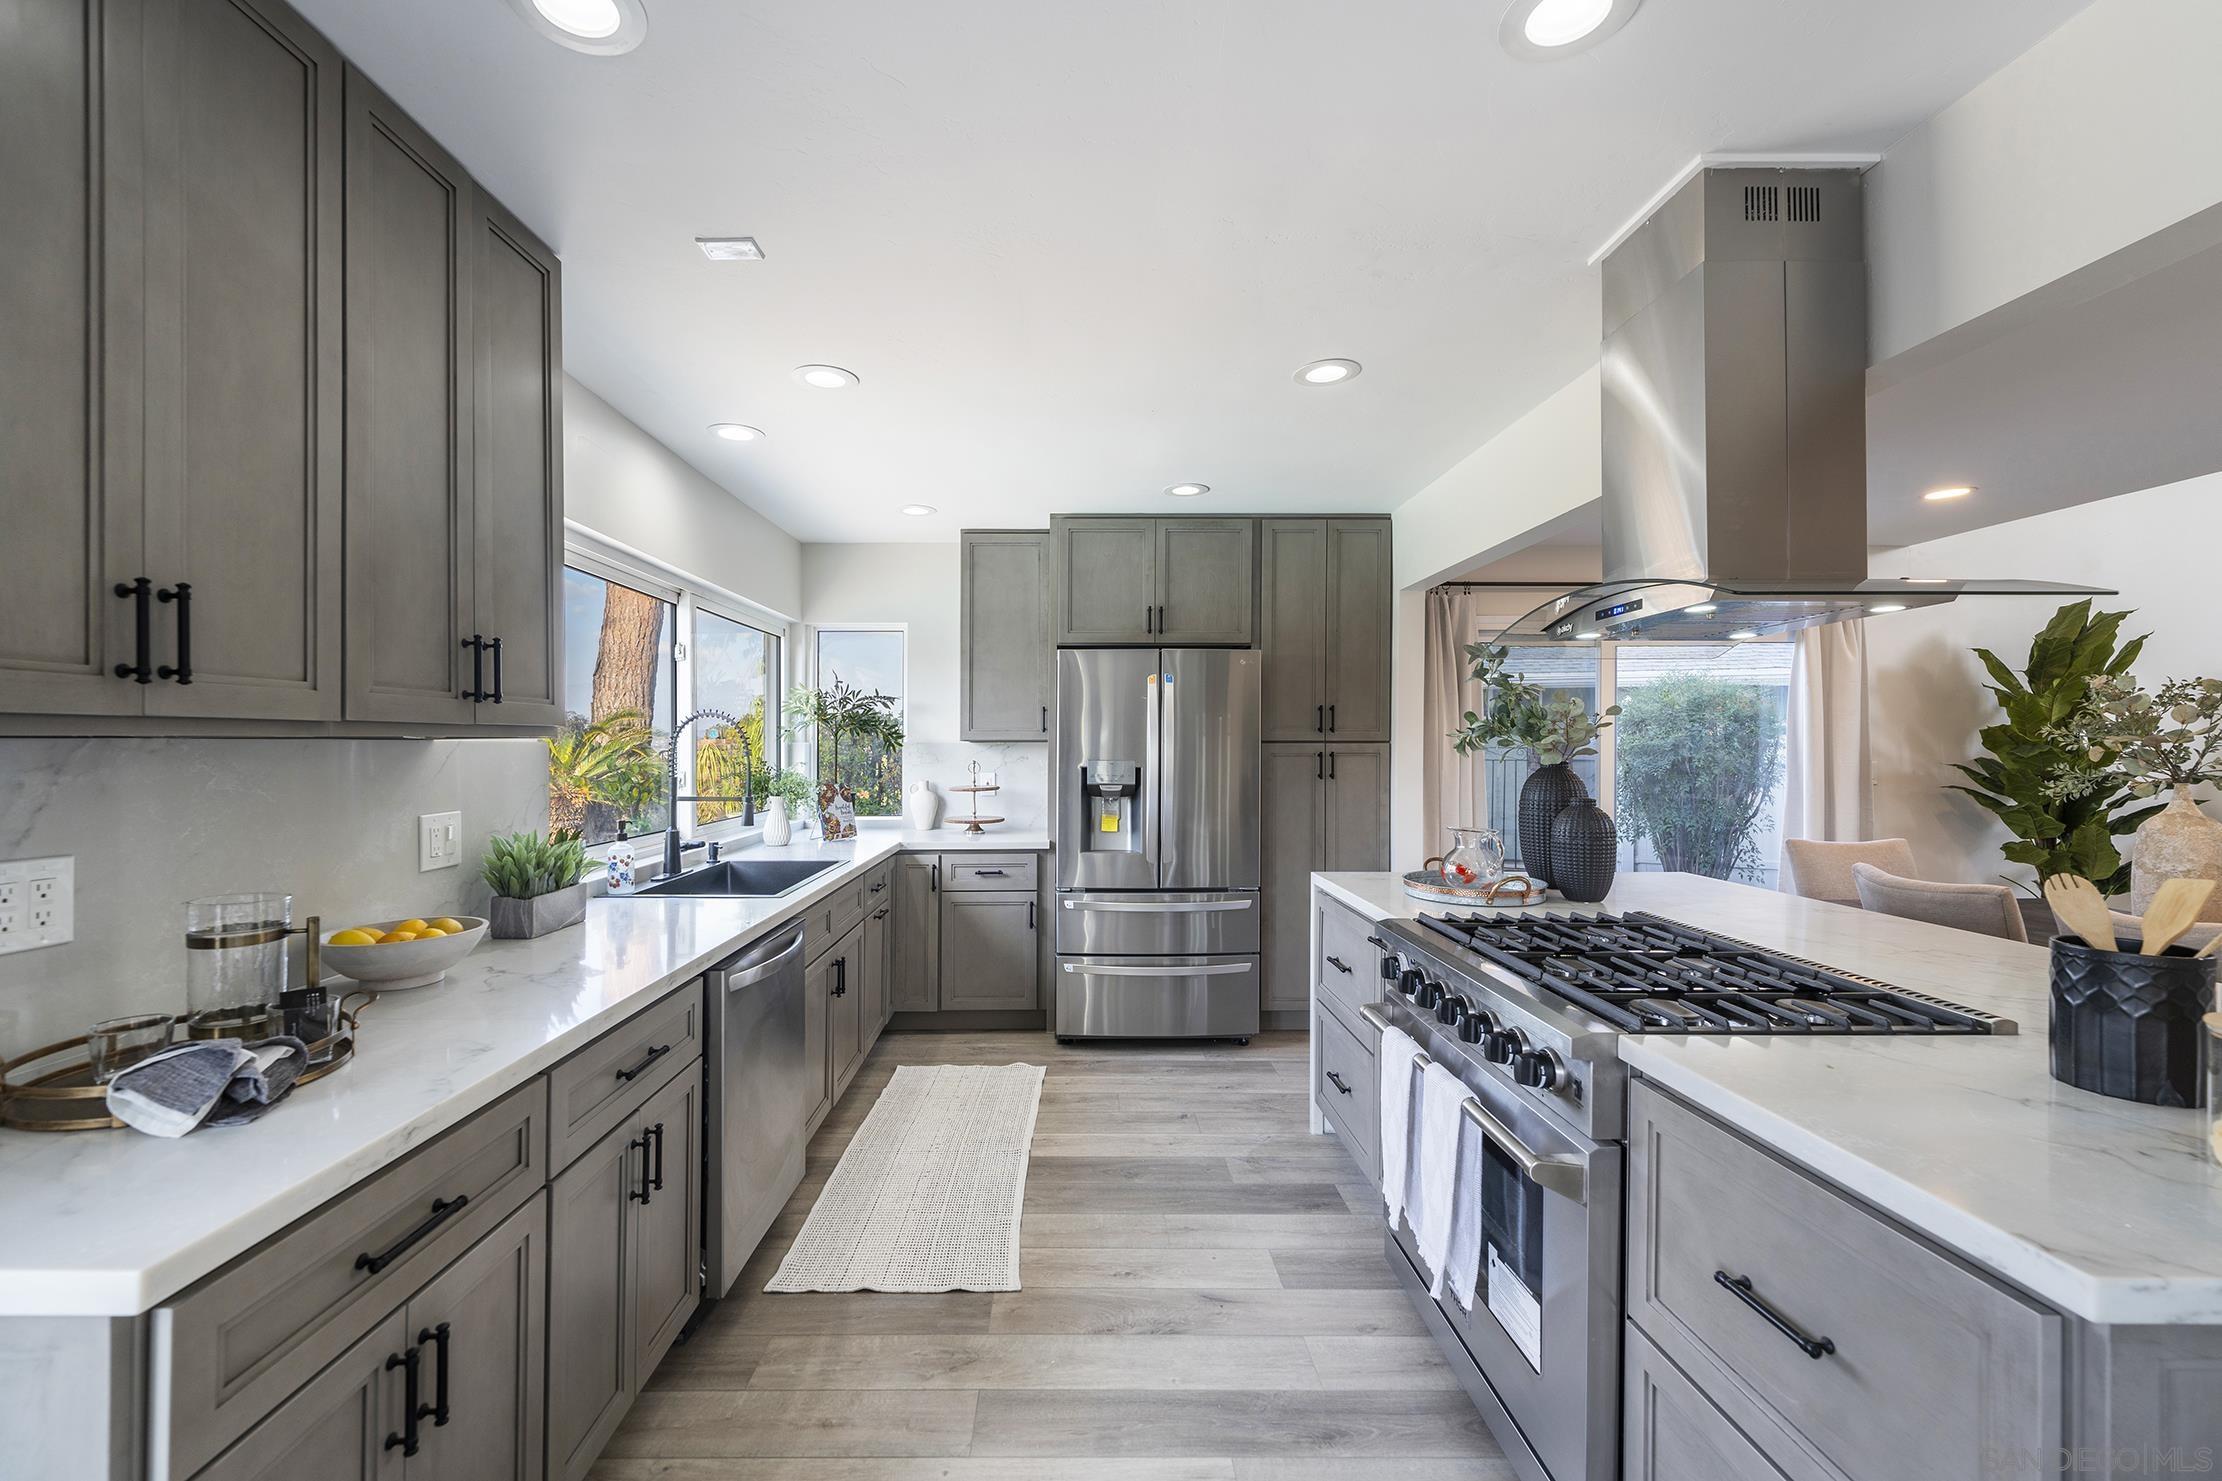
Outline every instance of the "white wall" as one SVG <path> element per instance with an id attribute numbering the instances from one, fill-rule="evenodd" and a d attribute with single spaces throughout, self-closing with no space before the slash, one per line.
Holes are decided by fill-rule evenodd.
<path id="1" fill-rule="evenodd" d="M 2211 0 L 2101 0 L 1892 147 L 1866 178 L 1873 362 L 1880 362 L 2222 200 L 2222 92 L 2213 75 L 2222 50 L 2222 7 Z"/>
<path id="2" fill-rule="evenodd" d="M 1959 778 L 1950 765 L 1978 753 L 1977 731 L 1996 716 L 1972 647 L 1985 645 L 2019 669 L 2031 638 L 2064 598 L 1984 597 L 1868 621 L 1872 756 L 1877 836 L 1906 836 L 1924 876 L 1971 883 L 2028 875 L 1997 856 L 2006 832 L 1973 802 L 1945 789 Z M 2147 684 L 2169 676 L 2222 676 L 2222 628 L 2217 627 L 2216 579 L 2222 568 L 2222 473 L 1878 554 L 1871 565 L 1875 575 L 2045 578 L 2118 589 L 2120 597 L 2095 599 L 2098 610 L 2135 609 L 2124 635 L 2151 634 L 2136 671 Z"/>
<path id="3" fill-rule="evenodd" d="M 968 799 L 948 797 L 944 789 L 968 781 L 967 764 L 976 758 L 984 771 L 996 771 L 1003 792 L 981 800 L 983 813 L 991 808 L 1006 819 L 1002 832 L 1040 831 L 1047 826 L 1047 743 L 970 744 L 959 739 L 960 546 L 956 544 L 810 544 L 801 546 L 802 620 L 807 627 L 842 625 L 900 625 L 905 629 L 907 666 L 905 784 L 923 778 L 944 796 L 943 818 L 968 807 Z"/>
<path id="4" fill-rule="evenodd" d="M 575 379 L 565 379 L 565 516 L 605 539 L 686 574 L 710 582 L 784 617 L 795 618 L 802 609 L 801 546 L 793 537 L 718 486 Z"/>

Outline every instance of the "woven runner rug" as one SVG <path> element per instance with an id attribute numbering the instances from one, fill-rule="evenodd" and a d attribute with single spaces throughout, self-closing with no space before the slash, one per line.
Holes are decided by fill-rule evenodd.
<path id="1" fill-rule="evenodd" d="M 773 1292 L 930 1292 L 1018 1290 L 1020 1225 L 1031 1143 L 1045 1070 L 1038 1065 L 901 1066 L 850 1142 L 778 1271 L 764 1289 Z"/>

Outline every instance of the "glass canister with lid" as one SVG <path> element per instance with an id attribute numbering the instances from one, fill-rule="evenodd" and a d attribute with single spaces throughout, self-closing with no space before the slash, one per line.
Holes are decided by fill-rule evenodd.
<path id="1" fill-rule="evenodd" d="M 186 903 L 186 961 L 187 1015 L 181 1028 L 187 1037 L 261 1039 L 281 1032 L 280 996 L 288 984 L 288 943 L 292 934 L 293 897 L 282 893 L 250 892 L 195 899 Z"/>

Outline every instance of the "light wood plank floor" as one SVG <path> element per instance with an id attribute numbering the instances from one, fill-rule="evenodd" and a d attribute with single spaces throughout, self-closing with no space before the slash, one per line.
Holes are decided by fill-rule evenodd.
<path id="1" fill-rule="evenodd" d="M 1306 1133 L 1306 1046 L 1302 1034 L 1264 1034 L 1248 1045 L 1061 1047 L 1044 1033 L 885 1036 L 813 1142 L 804 1182 L 735 1289 L 666 1360 L 593 1473 L 594 1481 L 1404 1481 L 1512 1481 L 1510 1468 L 1386 1272 L 1372 1194 L 1337 1142 Z M 1023 1217 L 1021 1292 L 937 1295 L 763 1293 L 844 1147 L 899 1064 L 1023 1062 L 1048 1065 Z"/>

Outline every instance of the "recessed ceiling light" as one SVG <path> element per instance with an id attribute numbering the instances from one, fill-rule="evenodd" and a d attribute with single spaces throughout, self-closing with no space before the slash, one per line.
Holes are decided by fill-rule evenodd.
<path id="1" fill-rule="evenodd" d="M 1967 497 L 1976 491 L 1974 486 L 1948 486 L 1929 490 L 1923 494 L 1923 500 L 1931 502 L 1943 502 Z"/>
<path id="2" fill-rule="evenodd" d="M 747 442 L 762 439 L 765 434 L 758 428 L 742 424 L 719 423 L 710 425 L 709 430 L 722 439 L 735 442 Z"/>
<path id="3" fill-rule="evenodd" d="M 1869 609 L 1870 613 L 1883 614 L 1901 612 L 1907 610 L 1903 604 L 1890 603 L 1874 604 Z"/>
<path id="4" fill-rule="evenodd" d="M 595 55 L 614 55 L 628 52 L 639 46 L 646 36 L 647 18 L 640 0 L 506 0 L 512 10 L 545 37 L 571 49 Z"/>
<path id="5" fill-rule="evenodd" d="M 930 516 L 939 512 L 935 506 L 920 504 L 910 504 L 902 507 L 900 511 L 903 515 L 916 518 Z"/>
<path id="6" fill-rule="evenodd" d="M 1331 358 L 1311 362 L 1301 367 L 1294 375 L 1299 383 L 1313 385 L 1328 385 L 1340 383 L 1356 377 L 1363 371 L 1360 363 L 1349 359 Z"/>
<path id="7" fill-rule="evenodd" d="M 1701 615 L 1715 613 L 1718 609 L 1717 604 L 1708 602 L 1693 605 L 1686 609 L 1689 613 Z"/>
<path id="8" fill-rule="evenodd" d="M 800 383 L 816 389 L 842 389 L 855 386 L 860 383 L 860 378 L 854 373 L 841 367 L 818 364 L 806 364 L 795 368 L 792 375 Z"/>
<path id="9" fill-rule="evenodd" d="M 1731 633 L 1728 637 L 1730 641 L 1739 642 L 1756 640 L 1760 635 L 1756 630 L 1743 630 Z"/>
<path id="10" fill-rule="evenodd" d="M 706 258 L 712 261 L 761 261 L 765 255 L 754 237 L 743 236 L 739 237 L 698 237 L 693 240 Z"/>
<path id="11" fill-rule="evenodd" d="M 1642 0 L 1515 0 L 1500 25 L 1500 43 L 1515 56 L 1529 60 L 1548 60 L 1576 54 L 1597 44 L 1626 24 Z"/>
<path id="12" fill-rule="evenodd" d="M 1209 492 L 1210 485 L 1199 483 L 1183 483 L 1167 487 L 1164 492 L 1173 497 L 1186 498 L 1196 497 Z"/>

